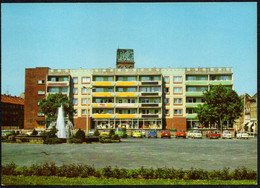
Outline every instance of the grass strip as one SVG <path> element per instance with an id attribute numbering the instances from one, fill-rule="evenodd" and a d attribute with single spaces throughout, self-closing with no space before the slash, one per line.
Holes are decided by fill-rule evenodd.
<path id="1" fill-rule="evenodd" d="M 51 176 L 24 176 L 20 175 L 16 176 L 2 175 L 2 185 L 256 185 L 258 180 L 180 180 L 158 179 L 115 179 L 113 178 L 109 179 L 92 177 L 90 178 L 71 178 Z"/>

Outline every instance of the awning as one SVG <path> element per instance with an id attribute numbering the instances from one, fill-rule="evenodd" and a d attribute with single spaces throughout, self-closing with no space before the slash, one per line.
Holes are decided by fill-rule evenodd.
<path id="1" fill-rule="evenodd" d="M 254 122 L 250 122 L 247 126 L 248 127 L 250 127 L 253 123 Z"/>

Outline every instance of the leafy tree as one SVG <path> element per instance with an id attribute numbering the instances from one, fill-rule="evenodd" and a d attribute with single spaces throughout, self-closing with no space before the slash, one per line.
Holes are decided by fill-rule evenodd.
<path id="1" fill-rule="evenodd" d="M 196 110 L 199 121 L 205 125 L 207 125 L 212 124 L 216 122 L 217 123 L 219 128 L 222 126 L 223 122 L 229 122 L 229 124 L 233 124 L 235 119 L 236 119 L 241 116 L 241 112 L 243 111 L 243 99 L 240 97 L 238 95 L 234 90 L 227 88 L 224 86 L 220 84 L 220 85 L 209 87 L 212 89 L 206 91 L 203 95 L 203 98 L 205 102 L 203 105 L 199 105 L 199 106 Z"/>
<path id="2" fill-rule="evenodd" d="M 47 127 L 49 126 L 51 122 L 56 121 L 57 117 L 57 110 L 63 103 L 64 115 L 69 117 L 70 119 L 72 116 L 74 111 L 73 106 L 72 100 L 67 97 L 67 96 L 60 93 L 57 94 L 52 94 L 47 97 L 47 98 L 48 99 L 44 98 L 39 101 L 39 105 L 41 108 L 41 112 L 45 114 L 46 116 L 45 123 Z"/>

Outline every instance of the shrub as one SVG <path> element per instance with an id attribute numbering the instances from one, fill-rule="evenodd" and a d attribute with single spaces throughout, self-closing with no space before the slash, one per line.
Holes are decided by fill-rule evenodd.
<path id="1" fill-rule="evenodd" d="M 7 175 L 16 175 L 15 170 L 17 166 L 14 162 L 12 162 L 8 164 L 2 166 L 1 171 L 2 174 Z"/>
<path id="2" fill-rule="evenodd" d="M 46 138 L 43 143 L 46 144 L 59 144 L 63 143 L 62 139 L 60 139 L 56 137 L 52 138 Z"/>
<path id="3" fill-rule="evenodd" d="M 94 136 L 100 136 L 100 134 L 98 130 L 99 129 L 95 129 L 94 134 Z"/>
<path id="4" fill-rule="evenodd" d="M 235 169 L 233 173 L 233 179 L 237 180 L 248 179 L 253 180 L 257 178 L 257 175 L 255 171 L 249 170 L 245 167 L 240 167 L 242 168 Z"/>
<path id="5" fill-rule="evenodd" d="M 187 170 L 187 179 L 208 179 L 208 173 L 205 171 L 201 169 L 195 169 L 191 168 L 191 170 Z"/>
<path id="6" fill-rule="evenodd" d="M 83 130 L 79 129 L 76 133 L 74 137 L 81 140 L 81 142 L 84 142 L 85 138 L 85 132 Z"/>
<path id="7" fill-rule="evenodd" d="M 153 176 L 154 173 L 154 171 L 151 167 L 151 169 L 144 169 L 143 166 L 139 169 L 139 174 L 142 178 L 147 179 L 153 179 L 154 178 L 154 174 Z"/>
<path id="8" fill-rule="evenodd" d="M 117 133 L 116 135 L 113 135 L 111 139 L 114 140 L 119 140 L 120 142 L 120 137 Z"/>
<path id="9" fill-rule="evenodd" d="M 110 129 L 109 136 L 109 138 L 113 138 L 111 137 L 115 135 L 115 131 L 112 129 Z"/>
<path id="10" fill-rule="evenodd" d="M 72 137 L 72 138 L 69 139 L 69 142 L 72 143 L 82 143 L 82 140 L 77 138 Z"/>
<path id="11" fill-rule="evenodd" d="M 102 169 L 103 175 L 105 178 L 109 178 L 113 177 L 113 172 L 111 168 L 111 166 L 107 166 L 109 167 L 106 167 Z"/>
<path id="12" fill-rule="evenodd" d="M 102 137 L 98 140 L 102 143 L 112 143 L 112 140 L 107 138 L 102 138 Z"/>

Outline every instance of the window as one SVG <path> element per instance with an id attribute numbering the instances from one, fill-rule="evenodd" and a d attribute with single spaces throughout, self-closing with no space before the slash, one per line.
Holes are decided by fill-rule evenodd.
<path id="1" fill-rule="evenodd" d="M 187 80 L 190 80 L 188 81 L 192 80 L 196 80 L 196 76 L 187 76 Z"/>
<path id="2" fill-rule="evenodd" d="M 196 87 L 188 87 L 187 90 L 189 92 L 196 92 L 197 91 Z"/>
<path id="3" fill-rule="evenodd" d="M 82 94 L 87 94 L 88 88 L 82 88 Z"/>
<path id="4" fill-rule="evenodd" d="M 187 109 L 187 114 L 194 114 L 195 113 L 194 109 Z"/>
<path id="5" fill-rule="evenodd" d="M 182 93 L 182 88 L 180 87 L 175 87 L 174 89 L 174 93 Z"/>
<path id="6" fill-rule="evenodd" d="M 77 99 L 73 99 L 73 104 L 76 105 L 77 103 Z"/>
<path id="7" fill-rule="evenodd" d="M 108 88 L 108 92 L 113 92 L 113 88 Z"/>
<path id="8" fill-rule="evenodd" d="M 54 82 L 56 82 L 56 77 L 51 77 L 51 81 Z"/>
<path id="9" fill-rule="evenodd" d="M 229 80 L 229 76 L 220 76 L 220 80 Z"/>
<path id="10" fill-rule="evenodd" d="M 186 101 L 188 103 L 196 103 L 196 98 L 187 98 Z"/>
<path id="11" fill-rule="evenodd" d="M 165 114 L 168 115 L 169 115 L 169 110 L 167 109 L 165 109 Z"/>
<path id="12" fill-rule="evenodd" d="M 123 88 L 118 88 L 118 92 L 123 92 Z"/>
<path id="13" fill-rule="evenodd" d="M 167 98 L 165 98 L 164 101 L 165 104 L 169 104 L 169 99 Z"/>
<path id="14" fill-rule="evenodd" d="M 40 112 L 38 112 L 37 115 L 42 117 L 43 115 L 44 117 L 44 113 Z"/>
<path id="15" fill-rule="evenodd" d="M 90 77 L 82 77 L 82 83 L 90 83 Z"/>
<path id="16" fill-rule="evenodd" d="M 73 88 L 73 94 L 77 94 L 78 92 L 78 88 Z"/>
<path id="17" fill-rule="evenodd" d="M 63 87 L 65 88 L 62 88 L 62 92 L 68 92 L 68 88 L 67 87 Z"/>
<path id="18" fill-rule="evenodd" d="M 38 80 L 38 84 L 44 84 L 44 80 Z"/>
<path id="19" fill-rule="evenodd" d="M 122 99 L 119 99 L 119 103 L 122 103 Z"/>
<path id="20" fill-rule="evenodd" d="M 45 91 L 38 91 L 38 94 L 45 94 Z"/>
<path id="21" fill-rule="evenodd" d="M 135 103 L 135 99 L 131 99 L 131 103 Z"/>
<path id="22" fill-rule="evenodd" d="M 38 101 L 38 107 L 40 105 L 40 101 Z"/>
<path id="23" fill-rule="evenodd" d="M 180 98 L 175 98 L 174 100 L 174 104 L 182 104 L 182 99 Z"/>
<path id="24" fill-rule="evenodd" d="M 182 82 L 182 77 L 180 76 L 175 76 L 174 78 L 174 82 Z"/>
<path id="25" fill-rule="evenodd" d="M 78 83 L 78 78 L 76 77 L 73 78 L 73 83 Z"/>
<path id="26" fill-rule="evenodd" d="M 113 110 L 109 110 L 107 111 L 109 114 L 113 114 Z"/>
<path id="27" fill-rule="evenodd" d="M 167 87 L 165 87 L 164 90 L 165 93 L 169 93 L 169 88 Z"/>
<path id="28" fill-rule="evenodd" d="M 82 104 L 87 104 L 87 99 L 82 99 Z"/>
<path id="29" fill-rule="evenodd" d="M 86 110 L 84 109 L 82 109 L 81 113 L 82 115 L 86 115 Z"/>
<path id="30" fill-rule="evenodd" d="M 174 111 L 174 115 L 182 115 L 182 109 L 175 109 Z"/>
<path id="31" fill-rule="evenodd" d="M 206 91 L 206 87 L 201 87 L 200 90 L 202 91 Z"/>
<path id="32" fill-rule="evenodd" d="M 164 77 L 164 81 L 167 82 L 169 82 L 169 76 L 165 76 L 167 77 Z"/>
<path id="33" fill-rule="evenodd" d="M 77 110 L 74 110 L 73 115 L 77 115 Z"/>
<path id="34" fill-rule="evenodd" d="M 136 92 L 136 88 L 132 87 L 133 88 L 127 88 L 127 92 Z"/>

